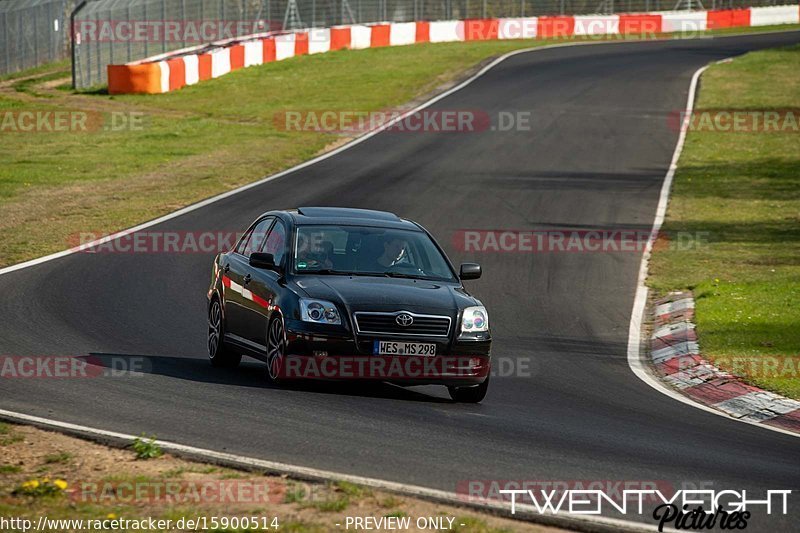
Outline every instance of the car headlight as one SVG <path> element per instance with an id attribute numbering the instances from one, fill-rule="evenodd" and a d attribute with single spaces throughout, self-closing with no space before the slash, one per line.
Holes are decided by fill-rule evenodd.
<path id="1" fill-rule="evenodd" d="M 331 302 L 323 300 L 311 299 L 300 299 L 301 317 L 303 321 L 315 323 L 337 325 L 341 324 L 341 318 L 335 305 Z"/>
<path id="2" fill-rule="evenodd" d="M 486 310 L 483 306 L 472 306 L 465 309 L 462 316 L 461 327 L 461 332 L 466 333 L 487 332 L 489 328 L 488 314 Z"/>

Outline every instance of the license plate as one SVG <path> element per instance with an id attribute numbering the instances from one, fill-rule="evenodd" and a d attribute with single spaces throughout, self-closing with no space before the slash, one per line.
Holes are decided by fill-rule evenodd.
<path id="1" fill-rule="evenodd" d="M 432 343 L 420 343 L 396 341 L 384 341 L 374 340 L 373 355 L 405 355 L 428 356 L 434 356 L 436 351 L 436 344 Z"/>

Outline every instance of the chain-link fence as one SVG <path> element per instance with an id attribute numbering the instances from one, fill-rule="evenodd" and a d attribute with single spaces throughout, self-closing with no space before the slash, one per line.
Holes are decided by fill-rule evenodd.
<path id="1" fill-rule="evenodd" d="M 262 32 L 384 21 L 445 20 L 488 17 L 511 17 L 571 14 L 614 13 L 685 9 L 706 9 L 784 4 L 785 0 L 634 0 L 91 0 L 75 14 L 76 51 L 74 68 L 76 87 L 83 88 L 106 83 L 106 68 L 108 64 L 123 63 L 206 43 Z"/>
<path id="2" fill-rule="evenodd" d="M 0 75 L 11 73 L 68 57 L 68 44 L 69 34 L 66 23 L 72 0 L 0 0 Z"/>

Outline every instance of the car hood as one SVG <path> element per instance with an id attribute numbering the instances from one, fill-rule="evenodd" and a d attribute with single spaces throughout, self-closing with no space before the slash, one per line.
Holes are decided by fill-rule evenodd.
<path id="1" fill-rule="evenodd" d="M 459 286 L 451 283 L 411 279 L 357 276 L 323 275 L 325 276 L 304 276 L 296 281 L 297 286 L 310 297 L 328 300 L 341 303 L 351 311 L 382 311 L 389 312 L 403 310 L 421 313 L 433 310 L 447 310 L 455 314 L 459 309 L 472 305 L 478 305 L 477 301 Z"/>

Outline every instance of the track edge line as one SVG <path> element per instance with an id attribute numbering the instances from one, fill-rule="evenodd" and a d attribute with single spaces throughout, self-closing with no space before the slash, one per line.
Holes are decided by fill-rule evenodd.
<path id="1" fill-rule="evenodd" d="M 643 347 L 642 334 L 649 290 L 645 283 L 655 237 L 660 230 L 666 215 L 672 183 L 685 142 L 701 75 L 712 64 L 708 64 L 695 71 L 691 80 L 687 102 L 679 136 L 670 165 L 662 185 L 655 217 L 640 265 L 634 302 L 630 319 L 627 352 L 627 360 L 629 368 L 638 378 L 657 391 L 671 398 L 693 407 L 733 421 L 796 437 L 800 435 L 781 428 L 735 418 L 727 414 L 691 399 L 664 384 L 650 369 Z M 716 63 L 730 61 L 733 57 L 713 62 Z"/>
<path id="2" fill-rule="evenodd" d="M 494 59 L 473 75 L 452 87 L 394 118 L 381 126 L 356 138 L 337 148 L 287 169 L 194 203 L 156 218 L 81 245 L 15 264 L 0 268 L 0 275 L 28 268 L 74 254 L 74 253 L 103 244 L 173 219 L 219 201 L 285 176 L 334 156 L 363 142 L 403 120 L 408 116 L 426 108 L 444 98 L 464 88 L 507 59 L 515 55 L 564 47 L 623 44 L 637 44 L 667 41 L 679 41 L 703 39 L 712 39 L 794 32 L 799 30 L 787 29 L 783 30 L 738 33 L 727 35 L 711 35 L 689 38 L 671 37 L 655 41 L 646 40 L 636 41 L 627 41 L 623 40 L 566 42 L 518 49 L 508 52 Z"/>
<path id="3" fill-rule="evenodd" d="M 536 512 L 534 506 L 517 504 L 515 516 L 510 513 L 510 504 L 497 501 L 474 502 L 462 498 L 456 493 L 413 485 L 323 470 L 205 449 L 173 442 L 155 439 L 155 443 L 165 451 L 175 456 L 238 469 L 276 475 L 284 475 L 299 481 L 325 482 L 330 481 L 344 481 L 400 495 L 471 510 L 509 519 L 530 522 L 545 526 L 568 529 L 585 533 L 646 532 L 659 531 L 654 525 L 592 515 L 571 515 Z M 129 446 L 137 436 L 0 409 L 0 420 L 32 426 L 99 443 L 108 446 L 124 448 Z"/>

